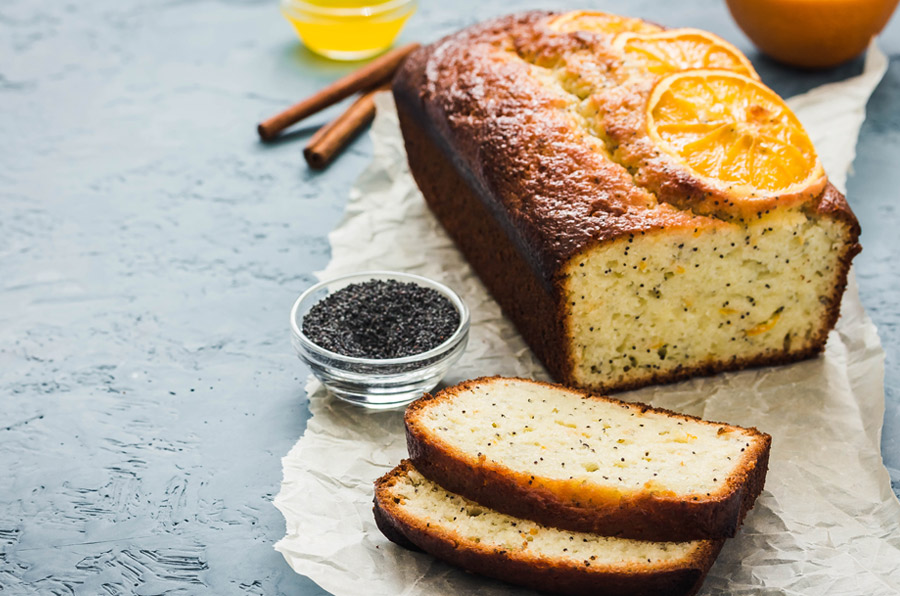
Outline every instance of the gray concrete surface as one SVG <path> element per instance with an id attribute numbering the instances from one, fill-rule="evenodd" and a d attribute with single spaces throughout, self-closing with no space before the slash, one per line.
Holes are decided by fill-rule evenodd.
<path id="1" fill-rule="evenodd" d="M 302 382 L 308 373 L 292 355 L 286 322 L 289 304 L 328 260 L 326 234 L 340 216 L 350 184 L 369 159 L 370 143 L 363 137 L 326 173 L 310 173 L 300 158 L 304 140 L 336 110 L 313 117 L 286 141 L 264 147 L 256 141 L 254 123 L 355 67 L 317 59 L 299 45 L 273 0 L 111 0 L 44 2 L 4 0 L 0 10 L 0 340 L 0 594 L 322 594 L 312 581 L 294 574 L 271 546 L 284 533 L 283 519 L 271 504 L 281 478 L 280 459 L 303 432 L 308 413 Z M 883 451 L 900 492 L 900 354 L 897 196 L 900 180 L 900 19 L 894 18 L 881 43 L 891 57 L 891 68 L 870 103 L 848 196 L 863 225 L 865 250 L 856 261 L 864 304 L 879 327 L 887 353 L 887 399 Z M 859 71 L 859 61 L 826 73 L 787 70 L 757 55 L 731 21 L 721 1 L 643 2 L 528 2 L 514 8 L 591 6 L 648 17 L 671 26 L 690 25 L 714 30 L 749 52 L 765 81 L 786 96 Z M 426 41 L 475 21 L 513 10 L 513 4 L 496 0 L 424 1 L 402 37 Z"/>

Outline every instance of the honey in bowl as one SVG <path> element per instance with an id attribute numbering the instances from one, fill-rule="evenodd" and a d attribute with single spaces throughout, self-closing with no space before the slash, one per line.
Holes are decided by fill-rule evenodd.
<path id="1" fill-rule="evenodd" d="M 373 56 L 390 47 L 405 23 L 415 10 L 417 0 L 282 0 L 282 11 L 286 19 L 293 25 L 304 44 L 312 51 L 332 59 L 341 60 L 359 60 Z"/>

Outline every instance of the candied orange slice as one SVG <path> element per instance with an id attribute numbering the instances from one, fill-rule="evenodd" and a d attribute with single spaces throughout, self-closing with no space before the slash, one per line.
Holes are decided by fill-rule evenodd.
<path id="1" fill-rule="evenodd" d="M 731 196 L 754 197 L 778 197 L 804 192 L 819 193 L 825 186 L 824 172 L 811 141 L 797 118 L 778 95 L 758 81 L 745 75 L 719 70 L 689 70 L 667 75 L 656 84 L 648 100 L 646 118 L 649 136 L 661 150 L 672 156 L 715 187 L 727 191 Z"/>
<path id="2" fill-rule="evenodd" d="M 639 19 L 619 16 L 597 11 L 578 10 L 566 13 L 551 19 L 547 24 L 552 30 L 564 33 L 579 31 L 613 34 L 625 32 L 650 32 L 661 31 L 661 28 Z"/>
<path id="3" fill-rule="evenodd" d="M 732 71 L 758 79 L 758 76 L 749 60 L 734 46 L 715 35 L 704 31 L 693 29 L 679 29 L 652 33 L 624 33 L 617 36 L 613 45 L 624 52 L 629 62 L 640 66 L 658 76 L 689 69 L 720 69 Z"/>

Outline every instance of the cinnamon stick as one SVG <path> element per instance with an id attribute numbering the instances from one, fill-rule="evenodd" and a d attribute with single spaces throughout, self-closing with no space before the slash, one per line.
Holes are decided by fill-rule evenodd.
<path id="1" fill-rule="evenodd" d="M 257 130 L 262 140 L 271 140 L 287 127 L 357 92 L 374 86 L 391 77 L 406 57 L 420 45 L 417 43 L 412 43 L 391 51 L 374 60 L 360 69 L 334 82 L 308 98 L 259 124 Z"/>
<path id="2" fill-rule="evenodd" d="M 384 84 L 362 94 L 341 116 L 319 129 L 310 140 L 303 153 L 304 157 L 311 168 L 316 169 L 322 169 L 327 166 L 342 149 L 363 129 L 373 120 L 375 113 L 374 95 L 379 91 L 388 89 L 390 84 Z"/>

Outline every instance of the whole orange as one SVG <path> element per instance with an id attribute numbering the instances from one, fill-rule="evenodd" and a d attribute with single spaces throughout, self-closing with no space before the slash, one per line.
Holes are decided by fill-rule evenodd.
<path id="1" fill-rule="evenodd" d="M 837 65 L 859 55 L 867 46 L 871 38 L 884 29 L 899 0 L 727 0 L 728 6 L 736 22 L 748 37 L 767 55 L 784 63 L 800 67 L 819 68 Z"/>

